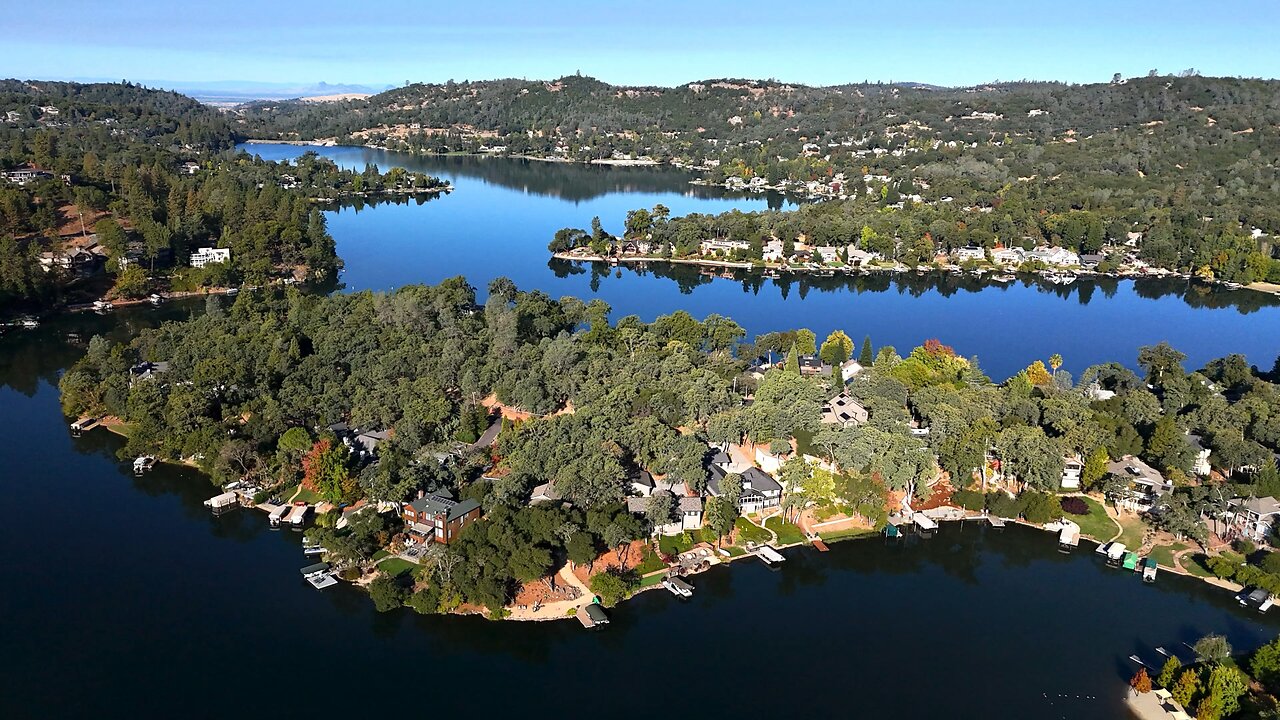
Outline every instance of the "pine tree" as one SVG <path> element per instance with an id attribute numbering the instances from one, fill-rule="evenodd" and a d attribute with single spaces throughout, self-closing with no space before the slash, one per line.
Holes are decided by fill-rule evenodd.
<path id="1" fill-rule="evenodd" d="M 866 335 L 863 342 L 860 353 L 858 363 L 864 367 L 871 367 L 874 358 L 870 335 Z"/>

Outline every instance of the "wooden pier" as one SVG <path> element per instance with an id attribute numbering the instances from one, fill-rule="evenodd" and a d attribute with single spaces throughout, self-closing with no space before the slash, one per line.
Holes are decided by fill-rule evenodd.
<path id="1" fill-rule="evenodd" d="M 815 548 L 821 552 L 828 552 L 829 550 L 828 546 L 819 538 L 815 538 L 812 542 L 812 544 Z"/>

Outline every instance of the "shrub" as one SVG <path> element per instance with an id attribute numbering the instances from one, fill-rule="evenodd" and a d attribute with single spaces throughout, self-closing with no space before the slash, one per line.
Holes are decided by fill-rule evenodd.
<path id="1" fill-rule="evenodd" d="M 1089 514 L 1090 510 L 1088 504 L 1083 498 L 1073 496 L 1071 497 L 1064 497 L 1060 499 L 1060 506 L 1063 512 L 1068 514 L 1080 516 Z"/>
<path id="2" fill-rule="evenodd" d="M 1253 554 L 1257 549 L 1256 545 L 1250 540 L 1246 538 L 1239 538 L 1234 544 L 1234 549 L 1241 554 L 1247 556 Z"/>
<path id="3" fill-rule="evenodd" d="M 440 594 L 438 589 L 433 586 L 430 586 L 413 593 L 408 599 L 406 604 L 419 614 L 433 614 L 439 612 L 440 608 Z"/>
<path id="4" fill-rule="evenodd" d="M 986 505 L 986 499 L 984 495 L 978 491 L 966 490 L 959 490 L 952 493 L 951 498 L 953 504 L 968 510 L 980 510 Z"/>
<path id="5" fill-rule="evenodd" d="M 1267 552 L 1257 564 L 1263 571 L 1274 574 L 1280 574 L 1280 552 Z"/>
<path id="6" fill-rule="evenodd" d="M 1131 678 L 1130 683 L 1131 687 L 1139 693 L 1147 693 L 1152 691 L 1152 682 L 1147 672 L 1145 667 L 1140 667 L 1137 673 Z"/>
<path id="7" fill-rule="evenodd" d="M 1040 524 L 1056 520 L 1062 516 L 1062 511 L 1054 496 L 1046 493 L 1030 492 L 1023 495 L 1022 499 L 1024 517 L 1030 522 Z"/>
<path id="8" fill-rule="evenodd" d="M 370 582 L 368 590 L 377 611 L 386 612 L 401 607 L 406 599 L 407 591 L 396 579 L 386 575 L 382 575 Z"/>
<path id="9" fill-rule="evenodd" d="M 639 584 L 637 576 L 634 572 L 620 572 L 612 569 L 592 576 L 590 582 L 590 588 L 600 599 L 601 603 L 606 607 L 612 607 L 629 596 Z"/>
<path id="10" fill-rule="evenodd" d="M 1021 515 L 1022 507 L 1020 502 L 1001 491 L 995 491 L 988 494 L 986 498 L 986 505 L 990 513 L 999 517 L 1015 518 Z"/>

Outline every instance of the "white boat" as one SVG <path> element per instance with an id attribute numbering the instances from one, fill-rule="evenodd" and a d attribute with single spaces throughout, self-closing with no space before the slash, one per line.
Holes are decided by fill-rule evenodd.
<path id="1" fill-rule="evenodd" d="M 693 593 L 693 586 L 678 577 L 671 576 L 664 579 L 662 585 L 674 595 L 685 598 L 691 597 Z"/>
<path id="2" fill-rule="evenodd" d="M 316 545 L 318 546 L 309 546 L 303 548 L 304 555 L 321 555 L 327 552 L 326 548 Z"/>
<path id="3" fill-rule="evenodd" d="M 148 298 L 149 302 L 153 305 L 159 305 L 163 303 L 164 299 L 161 295 L 157 294 L 151 294 Z"/>
<path id="4" fill-rule="evenodd" d="M 136 475 L 142 475 L 143 473 L 152 469 L 157 461 L 155 457 L 147 455 L 135 458 L 133 465 L 133 470 Z"/>
<path id="5" fill-rule="evenodd" d="M 99 312 L 104 312 L 113 309 L 113 304 L 109 302 L 100 300 L 96 300 L 92 303 L 94 309 Z"/>
<path id="6" fill-rule="evenodd" d="M 29 329 L 33 329 L 39 327 L 39 322 L 35 318 L 28 316 L 18 319 L 18 324 L 23 327 Z"/>

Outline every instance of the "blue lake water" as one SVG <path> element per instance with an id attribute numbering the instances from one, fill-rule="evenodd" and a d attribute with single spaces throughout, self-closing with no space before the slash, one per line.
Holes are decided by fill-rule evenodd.
<path id="1" fill-rule="evenodd" d="M 713 312 L 732 317 L 752 334 L 807 326 L 822 336 L 840 328 L 858 341 L 869 333 L 877 347 L 889 343 L 903 352 L 935 336 L 967 356 L 977 354 L 986 372 L 1001 380 L 1036 360 L 1060 352 L 1066 370 L 1077 373 L 1094 363 L 1116 361 L 1133 366 L 1138 347 L 1166 340 L 1188 355 L 1192 368 L 1228 353 L 1239 352 L 1268 369 L 1280 351 L 1280 298 L 1248 290 L 1233 291 L 1180 280 L 1083 279 L 1065 287 L 1035 278 L 1005 285 L 943 274 L 841 278 L 766 279 L 757 274 L 731 279 L 705 277 L 691 266 L 655 264 L 645 269 L 619 269 L 550 260 L 546 245 L 556 230 L 564 226 L 586 227 L 598 215 L 607 229 L 620 233 L 627 210 L 663 203 L 676 215 L 785 207 L 780 197 L 731 196 L 719 189 L 688 185 L 688 174 L 670 169 L 590 167 L 496 158 L 420 157 L 361 148 L 316 148 L 346 168 L 401 166 L 447 178 L 457 188 L 452 194 L 428 201 L 330 211 L 328 224 L 347 267 L 341 279 L 349 290 L 384 290 L 412 283 L 433 283 L 461 273 L 482 291 L 492 278 L 506 275 L 522 288 L 609 302 L 617 317 L 634 314 L 646 319 L 683 309 L 700 318 Z M 243 147 L 268 159 L 292 159 L 308 147 L 251 144 Z"/>

